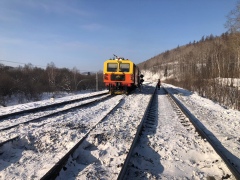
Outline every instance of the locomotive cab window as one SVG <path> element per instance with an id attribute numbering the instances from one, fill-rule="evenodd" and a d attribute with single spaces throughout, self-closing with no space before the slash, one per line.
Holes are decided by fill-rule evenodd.
<path id="1" fill-rule="evenodd" d="M 107 66 L 107 71 L 110 72 L 116 72 L 117 70 L 117 68 L 118 64 L 116 63 L 108 63 Z"/>
<path id="2" fill-rule="evenodd" d="M 125 63 L 121 63 L 120 66 L 120 71 L 123 72 L 129 72 L 130 70 L 130 64 Z"/>

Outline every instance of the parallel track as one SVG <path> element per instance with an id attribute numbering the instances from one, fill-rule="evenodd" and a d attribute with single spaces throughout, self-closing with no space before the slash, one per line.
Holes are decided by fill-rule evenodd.
<path id="1" fill-rule="evenodd" d="M 90 101 L 89 102 L 78 105 L 62 110 L 57 111 L 49 114 L 40 116 L 40 117 L 28 120 L 27 120 L 24 122 L 19 123 L 11 125 L 8 126 L 0 129 L 0 131 L 5 131 L 16 127 L 20 125 L 24 125 L 28 124 L 32 122 L 41 121 L 47 118 L 49 118 L 57 115 L 63 113 L 65 113 L 71 110 L 76 109 L 80 107 L 82 107 L 95 103 L 99 101 L 103 101 L 103 100 L 108 98 L 112 96 L 109 95 L 108 96 L 103 96 L 103 97 L 96 100 Z M 4 141 L 0 143 L 0 146 L 4 145 L 4 144 L 17 139 L 20 136 L 15 136 L 15 137 Z M 102 94 L 100 95 L 94 96 L 93 97 L 101 96 Z M 56 105 L 54 105 L 55 108 L 59 107 Z M 75 99 L 74 101 L 70 101 L 73 103 L 75 103 Z M 68 100 L 67 104 L 71 103 Z M 87 98 L 83 98 L 82 101 L 86 99 Z M 80 99 L 77 100 L 80 101 Z M 104 95 L 105 95 L 105 93 L 103 94 Z M 30 113 L 29 111 L 28 113 Z"/>
<path id="2" fill-rule="evenodd" d="M 191 114 L 189 110 L 178 100 L 169 92 L 163 87 L 162 88 L 167 92 L 165 93 L 169 95 L 170 102 L 171 101 L 180 109 L 179 111 L 184 113 L 184 115 L 188 118 L 195 128 L 196 130 L 203 139 L 206 139 L 216 152 L 222 159 L 225 163 L 233 175 L 236 179 L 240 179 L 240 175 L 238 170 L 236 166 L 230 161 L 228 157 L 223 151 L 223 149 L 226 150 L 222 145 L 218 145 L 221 143 L 216 144 L 209 136 L 209 131 L 207 130 L 203 131 L 205 130 L 202 129 L 206 129 L 200 122 L 199 124 L 199 120 Z M 145 113 L 144 117 L 140 126 L 139 125 L 138 133 L 137 133 L 130 150 L 125 161 L 121 171 L 118 177 L 118 180 L 122 180 L 126 178 L 127 177 L 126 172 L 127 168 L 129 165 L 130 159 L 132 155 L 132 151 L 135 146 L 135 143 L 139 137 L 139 133 L 140 134 L 143 127 L 150 128 L 147 126 L 152 126 L 156 122 L 151 122 L 157 117 L 154 117 L 154 112 L 153 112 L 155 107 L 154 106 L 153 100 L 152 99 Z M 188 122 L 185 121 L 180 118 L 180 122 L 190 131 Z M 185 117 L 181 118 L 185 120 Z M 205 132 L 206 131 L 208 131 L 208 134 Z M 198 123 L 195 122 L 197 121 Z M 229 152 L 228 155 L 230 154 Z"/>
<path id="3" fill-rule="evenodd" d="M 92 132 L 90 131 L 96 130 L 95 127 L 114 111 L 118 105 L 121 101 L 119 101 L 119 103 L 103 118 L 85 134 L 83 138 L 79 140 L 79 142 L 64 156 L 40 179 L 42 180 L 55 179 L 59 174 L 66 164 L 69 158 L 74 152 L 89 135 Z M 151 107 L 153 102 L 154 96 L 156 93 L 156 88 L 154 92 L 152 95 L 150 100 L 143 117 L 139 124 L 134 138 L 129 150 L 125 159 L 118 168 L 121 168 L 120 172 L 117 179 L 124 179 L 124 176 L 127 169 L 128 164 L 132 154 L 132 152 L 138 139 L 140 133 L 141 133 L 144 121 L 145 121 L 145 119 L 149 117 L 149 112 L 151 111 Z"/>
<path id="4" fill-rule="evenodd" d="M 184 105 L 176 98 L 166 89 L 164 87 L 164 89 L 168 94 L 169 96 L 174 102 L 181 110 L 190 121 L 195 128 L 196 130 L 203 139 L 206 139 L 216 152 L 222 159 L 225 163 L 236 179 L 240 179 L 240 173 L 236 166 L 229 160 L 231 159 L 227 157 L 231 155 L 231 154 L 219 141 L 212 133 L 208 130 L 207 129 Z M 182 121 L 183 126 L 185 122 L 186 121 Z M 214 140 L 210 137 L 214 137 L 215 138 Z"/>
<path id="5" fill-rule="evenodd" d="M 48 180 L 55 179 L 59 174 L 62 169 L 63 169 L 69 158 L 75 151 L 79 146 L 88 136 L 91 131 L 96 128 L 97 125 L 105 119 L 108 115 L 112 113 L 121 102 L 124 98 L 125 96 L 122 97 L 122 98 L 109 112 L 102 118 L 93 126 L 89 129 L 81 139 L 76 143 L 74 147 L 69 150 L 51 169 L 40 179 L 43 180 Z"/>
<path id="6" fill-rule="evenodd" d="M 61 102 L 48 105 L 34 108 L 24 110 L 10 113 L 6 114 L 0 115 L 0 121 L 2 121 L 7 118 L 10 118 L 14 116 L 21 116 L 25 114 L 26 113 L 34 113 L 46 110 L 52 108 L 57 108 L 57 107 L 65 105 L 70 104 L 81 101 L 92 98 L 104 95 L 106 95 L 109 93 L 103 93 L 99 94 L 87 97 L 77 99 L 66 101 Z"/>
<path id="7" fill-rule="evenodd" d="M 142 130 L 144 121 L 146 121 L 146 118 L 147 120 L 151 112 L 151 109 L 153 105 L 153 101 L 156 94 L 156 87 L 155 90 L 151 97 L 151 98 L 145 112 L 140 124 L 139 125 L 132 144 L 130 149 L 124 162 L 121 170 L 119 174 L 117 179 L 119 180 L 123 180 L 128 166 L 130 160 L 132 155 L 132 153 L 137 141 Z"/>

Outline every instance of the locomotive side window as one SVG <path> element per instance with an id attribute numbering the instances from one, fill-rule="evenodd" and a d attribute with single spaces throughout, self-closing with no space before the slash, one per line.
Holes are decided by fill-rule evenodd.
<path id="1" fill-rule="evenodd" d="M 121 63 L 120 66 L 120 71 L 123 72 L 129 72 L 130 70 L 130 64 L 126 63 Z"/>
<path id="2" fill-rule="evenodd" d="M 117 68 L 118 64 L 116 63 L 108 63 L 107 66 L 107 71 L 110 72 L 116 72 L 117 70 Z"/>

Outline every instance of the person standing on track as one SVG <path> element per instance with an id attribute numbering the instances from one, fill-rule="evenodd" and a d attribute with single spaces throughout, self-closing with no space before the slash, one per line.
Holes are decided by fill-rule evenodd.
<path id="1" fill-rule="evenodd" d="M 159 80 L 158 78 L 158 83 L 157 84 L 158 90 L 160 90 L 161 82 L 160 78 Z"/>

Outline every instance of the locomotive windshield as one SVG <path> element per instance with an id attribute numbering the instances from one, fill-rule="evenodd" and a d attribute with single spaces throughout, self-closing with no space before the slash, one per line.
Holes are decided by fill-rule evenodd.
<path id="1" fill-rule="evenodd" d="M 107 71 L 110 72 L 116 72 L 117 70 L 117 68 L 118 64 L 116 63 L 108 63 L 107 66 Z"/>
<path id="2" fill-rule="evenodd" d="M 130 70 L 130 64 L 128 63 L 121 63 L 119 69 L 120 67 L 120 71 L 123 72 L 129 72 Z"/>

